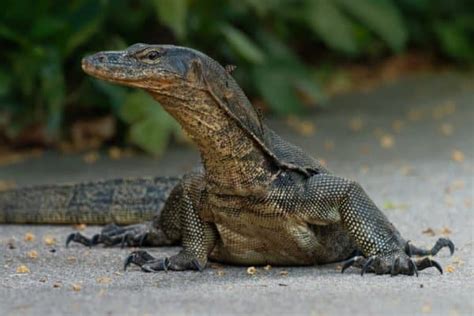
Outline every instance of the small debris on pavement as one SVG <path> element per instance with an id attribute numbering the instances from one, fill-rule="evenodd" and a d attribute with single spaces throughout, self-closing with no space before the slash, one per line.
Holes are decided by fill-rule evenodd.
<path id="1" fill-rule="evenodd" d="M 30 273 L 30 269 L 25 265 L 21 265 L 17 267 L 16 272 L 17 273 L 23 274 Z"/>
<path id="2" fill-rule="evenodd" d="M 38 252 L 36 250 L 32 250 L 27 252 L 27 257 L 31 259 L 36 259 L 38 256 Z"/>
<path id="3" fill-rule="evenodd" d="M 43 240 L 46 245 L 51 246 L 51 245 L 55 245 L 57 241 L 55 237 L 50 235 L 45 235 L 47 236 L 44 236 Z"/>
<path id="4" fill-rule="evenodd" d="M 457 149 L 456 149 L 452 151 L 451 158 L 453 161 L 461 163 L 464 162 L 465 158 L 464 153 L 461 151 Z"/>
<path id="5" fill-rule="evenodd" d="M 268 264 L 269 265 L 264 266 L 264 268 L 263 269 L 267 271 L 271 270 L 272 268 L 272 266 Z"/>
<path id="6" fill-rule="evenodd" d="M 111 283 L 112 279 L 109 277 L 104 276 L 96 278 L 97 283 L 102 284 L 107 284 Z"/>
<path id="7" fill-rule="evenodd" d="M 430 227 L 422 231 L 422 233 L 432 237 L 436 235 L 435 231 L 431 228 Z"/>
<path id="8" fill-rule="evenodd" d="M 455 271 L 455 267 L 453 265 L 450 265 L 446 266 L 446 272 L 451 273 L 453 273 Z"/>
<path id="9" fill-rule="evenodd" d="M 82 231 L 86 229 L 87 225 L 85 224 L 75 224 L 77 225 L 73 225 L 73 227 L 75 230 Z"/>
<path id="10" fill-rule="evenodd" d="M 35 240 L 36 238 L 36 237 L 33 233 L 29 232 L 27 232 L 24 237 L 24 241 L 31 242 Z"/>
<path id="11" fill-rule="evenodd" d="M 286 276 L 288 275 L 288 271 L 284 270 L 282 271 L 281 272 L 280 270 L 279 275 Z"/>
<path id="12" fill-rule="evenodd" d="M 249 267 L 247 269 L 247 274 L 251 275 L 255 275 L 257 271 L 257 269 L 253 266 Z"/>
<path id="13" fill-rule="evenodd" d="M 81 286 L 80 284 L 74 283 L 72 285 L 72 289 L 75 291 L 80 291 L 82 287 Z"/>

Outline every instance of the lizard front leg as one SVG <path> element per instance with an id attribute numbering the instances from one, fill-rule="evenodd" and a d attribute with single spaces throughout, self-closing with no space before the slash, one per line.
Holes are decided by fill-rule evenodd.
<path id="1" fill-rule="evenodd" d="M 173 270 L 177 271 L 186 270 L 200 270 L 204 269 L 207 263 L 209 254 L 215 246 L 217 235 L 217 231 L 214 224 L 205 222 L 199 217 L 200 203 L 204 186 L 203 175 L 199 173 L 186 177 L 183 181 L 183 189 L 180 202 L 176 210 L 179 215 L 179 226 L 181 230 L 181 237 L 183 249 L 177 254 L 168 258 L 163 258 L 157 259 L 150 255 L 144 251 L 136 251 L 131 253 L 127 258 L 125 262 L 125 270 L 129 264 L 137 264 L 144 272 L 152 272 L 166 270 Z M 163 223 L 165 231 L 167 224 Z"/>
<path id="2" fill-rule="evenodd" d="M 352 265 L 362 268 L 362 272 L 374 272 L 378 274 L 389 273 L 393 275 L 399 274 L 416 275 L 417 271 L 430 267 L 438 268 L 442 272 L 440 265 L 434 261 L 428 258 L 415 261 L 410 258 L 412 250 L 417 250 L 418 254 L 429 253 L 409 245 L 394 226 L 367 195 L 358 183 L 343 178 L 328 174 L 318 174 L 308 179 L 303 205 L 304 215 L 310 223 L 332 223 L 340 221 L 342 225 L 355 242 L 363 255 L 351 259 L 344 265 L 343 270 Z M 442 247 L 448 246 L 451 251 L 455 249 L 451 241 L 442 240 L 437 242 Z"/>

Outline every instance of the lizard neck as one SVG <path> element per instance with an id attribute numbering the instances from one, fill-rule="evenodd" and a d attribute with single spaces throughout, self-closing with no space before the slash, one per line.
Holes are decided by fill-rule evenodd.
<path id="1" fill-rule="evenodd" d="M 212 187 L 218 188 L 219 192 L 228 192 L 232 194 L 250 192 L 265 185 L 271 180 L 272 168 L 268 159 L 256 145 L 254 140 L 246 134 L 230 116 L 216 104 L 214 100 L 203 91 L 199 96 L 195 96 L 191 99 L 176 98 L 169 95 L 153 94 L 154 98 L 174 117 L 197 146 L 200 152 L 208 183 Z"/>

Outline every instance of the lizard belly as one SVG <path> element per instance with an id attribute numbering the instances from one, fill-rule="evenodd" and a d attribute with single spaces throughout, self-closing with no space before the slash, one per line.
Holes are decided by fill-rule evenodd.
<path id="1" fill-rule="evenodd" d="M 263 265 L 267 264 L 278 265 L 308 265 L 316 263 L 316 254 L 318 247 L 317 239 L 308 224 L 291 218 L 273 217 L 263 217 L 253 213 L 241 213 L 237 216 L 233 216 L 224 212 L 214 212 L 214 219 L 220 238 L 210 257 L 213 260 L 227 263 L 247 265 Z"/>

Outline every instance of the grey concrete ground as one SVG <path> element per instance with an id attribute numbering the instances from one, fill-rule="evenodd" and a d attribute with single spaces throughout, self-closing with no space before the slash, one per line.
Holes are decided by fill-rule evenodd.
<path id="1" fill-rule="evenodd" d="M 447 235 L 456 243 L 456 254 L 451 258 L 445 249 L 437 258 L 446 269 L 443 276 L 433 269 L 424 270 L 419 277 L 360 276 L 357 270 L 349 270 L 345 275 L 340 275 L 338 265 L 314 267 L 274 268 L 268 271 L 258 267 L 256 275 L 248 275 L 245 267 L 210 268 L 201 273 L 191 272 L 144 274 L 134 268 L 123 274 L 121 263 L 130 250 L 114 248 L 86 248 L 76 244 L 67 249 L 63 245 L 66 235 L 73 231 L 72 227 L 0 225 L 0 315 L 54 315 L 69 314 L 110 315 L 253 314 L 264 315 L 287 314 L 320 315 L 398 315 L 403 314 L 466 315 L 473 314 L 474 283 L 473 238 L 474 84 L 472 75 L 445 74 L 417 76 L 384 86 L 369 93 L 353 93 L 331 99 L 331 107 L 306 118 L 316 126 L 314 136 L 301 136 L 284 122 L 274 121 L 269 122 L 284 136 L 305 148 L 308 152 L 327 161 L 328 167 L 337 173 L 358 180 L 394 223 L 405 237 L 422 246 L 431 246 L 442 234 Z M 141 157 L 112 161 L 104 157 L 94 164 L 84 164 L 78 156 L 62 156 L 52 153 L 21 163 L 0 168 L 0 180 L 15 180 L 19 185 L 62 182 L 135 175 L 176 174 L 191 168 L 199 158 L 193 149 L 174 148 L 159 160 Z M 177 248 L 150 249 L 154 254 L 163 256 L 175 253 Z M 54 245 L 45 245 L 43 238 L 54 236 L 58 242 Z M 37 238 L 33 241 L 24 241 L 24 235 L 30 232 Z M 21 264 L 29 268 L 30 273 L 16 273 Z M 92 234 L 100 227 L 87 227 L 85 233 Z M 37 258 L 29 258 L 28 251 L 37 250 Z M 8 249 L 13 238 L 15 249 Z"/>

